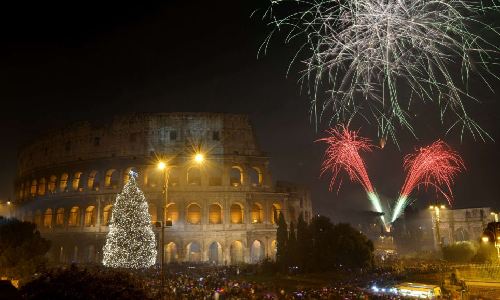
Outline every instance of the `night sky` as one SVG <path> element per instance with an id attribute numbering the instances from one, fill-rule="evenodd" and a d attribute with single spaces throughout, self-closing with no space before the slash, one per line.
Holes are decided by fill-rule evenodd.
<path id="1" fill-rule="evenodd" d="M 18 147 L 43 132 L 76 120 L 109 118 L 116 114 L 138 112 L 204 111 L 246 113 L 250 115 L 262 149 L 270 155 L 274 179 L 288 180 L 310 185 L 315 211 L 341 219 L 353 210 L 370 209 L 369 204 L 360 186 L 345 179 L 339 192 L 328 192 L 328 178 L 319 179 L 323 145 L 314 142 L 328 125 L 324 121 L 317 132 L 309 119 L 309 100 L 300 90 L 296 75 L 302 66 L 296 65 L 287 77 L 287 67 L 298 46 L 284 44 L 281 37 L 274 39 L 267 55 L 257 58 L 258 48 L 270 30 L 259 17 L 250 17 L 253 10 L 266 8 L 267 1 L 218 1 L 167 1 L 145 4 L 138 0 L 136 5 L 67 1 L 63 4 L 46 1 L 33 3 L 1 4 L 0 109 L 0 133 L 2 137 L 0 152 L 0 201 L 13 196 L 12 186 L 16 170 L 16 154 Z M 431 107 L 416 109 L 413 119 L 419 139 L 412 138 L 407 132 L 401 132 L 399 149 L 393 143 L 364 155 L 373 184 L 382 196 L 394 200 L 403 182 L 402 157 L 417 147 L 441 138 L 461 152 L 468 170 L 457 179 L 454 191 L 455 207 L 472 207 L 491 206 L 500 210 L 499 143 L 475 141 L 468 135 L 461 142 L 458 131 L 445 135 L 446 130 L 438 121 L 439 116 Z M 498 142 L 500 130 L 498 96 L 487 91 L 484 85 L 473 84 L 472 88 L 483 103 L 470 105 L 473 116 Z M 423 207 L 432 202 L 443 201 L 430 192 L 419 191 L 416 205 Z M 353 127 L 377 142 L 375 129 L 367 123 L 354 123 Z M 499 95 L 500 81 L 492 81 Z"/>

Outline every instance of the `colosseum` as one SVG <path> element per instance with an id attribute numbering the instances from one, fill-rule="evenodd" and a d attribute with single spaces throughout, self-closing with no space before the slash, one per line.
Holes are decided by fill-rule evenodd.
<path id="1" fill-rule="evenodd" d="M 52 241 L 49 258 L 52 263 L 99 263 L 102 259 L 102 251 L 116 195 L 129 179 L 130 170 L 137 172 L 139 184 L 146 196 L 153 225 L 162 220 L 162 212 L 169 226 L 165 227 L 163 248 L 166 262 L 203 262 L 220 265 L 257 262 L 265 258 L 274 258 L 276 250 L 276 214 L 283 213 L 287 222 L 295 221 L 301 213 L 307 221 L 312 217 L 312 207 L 308 190 L 292 183 L 273 181 L 269 168 L 270 159 L 258 146 L 249 118 L 245 115 L 217 113 L 160 113 L 117 116 L 108 122 L 81 122 L 47 133 L 21 149 L 18 156 L 18 170 L 15 184 L 17 217 L 35 223 L 44 237 Z M 164 192 L 165 174 L 157 168 L 158 161 L 166 161 L 168 166 L 168 180 L 166 196 Z M 204 153 L 203 164 L 192 159 L 196 153 Z M 153 226 L 158 237 L 162 226 Z"/>

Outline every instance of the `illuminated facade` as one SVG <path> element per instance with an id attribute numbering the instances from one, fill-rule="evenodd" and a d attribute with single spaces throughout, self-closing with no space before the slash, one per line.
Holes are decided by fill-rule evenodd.
<path id="1" fill-rule="evenodd" d="M 160 158 L 168 162 L 168 202 L 165 215 L 174 225 L 165 229 L 164 253 L 167 262 L 209 262 L 215 264 L 253 263 L 275 255 L 276 241 L 276 215 L 281 211 L 288 222 L 297 219 L 301 212 L 307 221 L 313 214 L 308 190 L 286 183 L 273 183 L 269 169 L 269 158 L 258 147 L 253 130 L 246 115 L 210 113 L 162 113 L 119 116 L 108 122 L 83 122 L 49 133 L 23 148 L 18 157 L 18 172 L 15 185 L 16 195 L 16 213 L 19 218 L 37 223 L 43 236 L 53 241 L 49 259 L 56 263 L 78 262 L 83 263 L 101 262 L 102 250 L 115 197 L 128 179 L 130 169 L 138 172 L 138 181 L 148 200 L 152 222 L 160 221 L 163 199 L 163 173 L 155 166 Z M 192 156 L 201 150 L 206 156 L 203 164 L 194 163 Z"/>

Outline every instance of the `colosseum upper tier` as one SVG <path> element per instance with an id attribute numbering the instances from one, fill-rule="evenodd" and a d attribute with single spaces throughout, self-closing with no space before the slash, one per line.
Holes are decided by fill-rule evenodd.
<path id="1" fill-rule="evenodd" d="M 282 212 L 287 222 L 295 221 L 301 213 L 307 221 L 313 214 L 308 190 L 290 183 L 272 181 L 269 166 L 269 159 L 259 147 L 247 115 L 215 113 L 160 113 L 118 116 L 107 122 L 82 122 L 50 132 L 21 149 L 18 158 L 18 171 L 15 184 L 16 196 L 16 214 L 19 218 L 36 223 L 42 234 L 53 242 L 48 258 L 55 263 L 99 263 L 102 259 L 102 251 L 115 198 L 129 178 L 130 169 L 138 173 L 137 180 L 147 199 L 152 222 L 161 221 L 162 210 L 166 219 L 173 224 L 164 228 L 164 253 L 166 262 L 209 262 L 213 264 L 255 263 L 267 257 L 274 258 L 276 246 L 276 216 Z M 197 153 L 204 153 L 204 163 L 195 162 L 192 157 Z M 168 171 L 159 171 L 157 165 L 160 160 L 166 162 Z M 155 226 L 155 231 L 159 237 L 161 227 Z M 165 198 L 164 187 L 166 181 L 168 186 Z"/>

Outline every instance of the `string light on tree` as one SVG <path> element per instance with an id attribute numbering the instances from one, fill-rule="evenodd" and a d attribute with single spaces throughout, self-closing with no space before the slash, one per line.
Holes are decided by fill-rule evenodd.
<path id="1" fill-rule="evenodd" d="M 108 234 L 106 239 L 106 243 L 103 249 L 104 254 L 103 263 L 107 267 L 139 269 L 149 267 L 155 264 L 157 253 L 155 236 L 152 229 L 150 215 L 148 211 L 148 204 L 144 195 L 137 185 L 136 178 L 138 174 L 130 170 L 129 177 L 129 181 L 124 187 L 121 193 L 117 195 L 113 208 Z"/>

